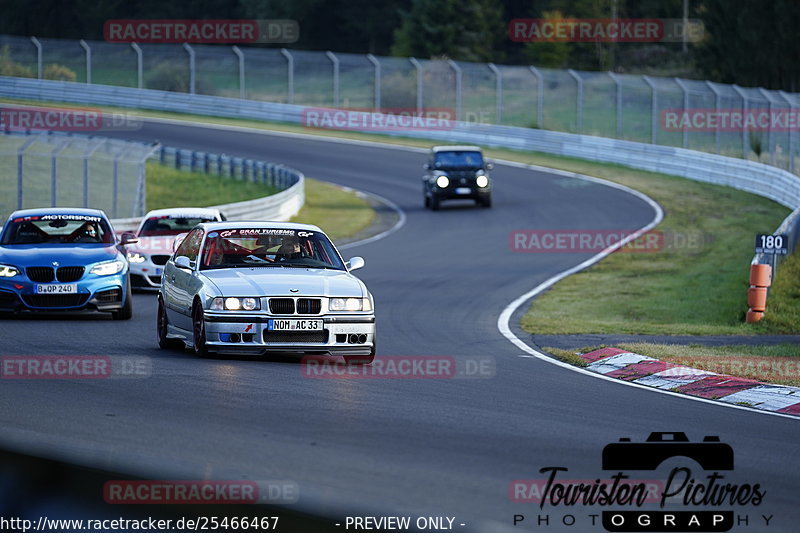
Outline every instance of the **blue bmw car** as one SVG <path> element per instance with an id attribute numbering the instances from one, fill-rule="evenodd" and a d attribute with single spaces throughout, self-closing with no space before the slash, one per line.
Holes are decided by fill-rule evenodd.
<path id="1" fill-rule="evenodd" d="M 8 312 L 31 311 L 62 311 L 93 310 L 110 312 L 115 320 L 126 320 L 132 318 L 132 303 L 127 261 L 124 246 L 136 242 L 135 238 L 125 237 L 119 243 L 104 212 L 99 210 L 72 208 L 42 208 L 15 211 L 7 220 L 0 236 L 0 311 Z"/>

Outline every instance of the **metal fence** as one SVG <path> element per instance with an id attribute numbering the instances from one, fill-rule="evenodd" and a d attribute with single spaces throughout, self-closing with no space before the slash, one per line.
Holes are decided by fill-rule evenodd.
<path id="1" fill-rule="evenodd" d="M 543 68 L 366 55 L 213 45 L 129 44 L 0 36 L 0 47 L 18 67 L 18 75 L 42 78 L 74 77 L 74 81 L 301 105 L 375 109 L 400 108 L 416 109 L 449 108 L 460 121 L 528 127 L 637 141 L 692 149 L 764 162 L 791 172 L 799 172 L 797 125 L 787 127 L 784 120 L 757 127 L 726 127 L 722 122 L 712 127 L 669 126 L 666 113 L 690 110 L 751 113 L 763 110 L 768 117 L 787 117 L 800 110 L 800 95 L 695 80 Z"/>
<path id="2" fill-rule="evenodd" d="M 6 215 L 16 209 L 50 206 L 90 207 L 103 210 L 115 221 L 115 228 L 133 226 L 147 210 L 146 185 L 146 162 L 151 159 L 180 170 L 208 173 L 227 178 L 264 184 L 281 191 L 269 197 L 219 206 L 232 219 L 251 218 L 255 219 L 286 220 L 298 212 L 304 202 L 304 179 L 302 173 L 283 165 L 204 152 L 102 138 L 54 132 L 44 133 L 5 132 L 0 137 L 0 187 L 9 193 L 0 197 L 0 215 Z"/>
<path id="3" fill-rule="evenodd" d="M 145 206 L 145 163 L 157 146 L 107 139 L 49 133 L 27 134 L 6 131 L 0 138 L 0 188 L 7 193 L 0 197 L 0 213 L 5 215 L 16 209 L 49 206 L 92 207 L 104 210 L 112 217 L 137 215 Z"/>

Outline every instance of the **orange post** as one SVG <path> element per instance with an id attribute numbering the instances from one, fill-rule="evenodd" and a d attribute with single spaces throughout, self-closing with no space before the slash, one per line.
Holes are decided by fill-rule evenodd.
<path id="1" fill-rule="evenodd" d="M 768 288 L 771 284 L 771 266 L 766 264 L 751 264 L 749 281 L 751 286 L 748 290 L 747 302 L 750 309 L 746 312 L 746 323 L 754 323 L 763 319 L 767 300 Z"/>

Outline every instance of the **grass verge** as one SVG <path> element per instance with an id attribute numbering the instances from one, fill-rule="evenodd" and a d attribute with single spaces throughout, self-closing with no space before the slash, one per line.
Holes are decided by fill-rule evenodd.
<path id="1" fill-rule="evenodd" d="M 752 255 L 753 232 L 772 232 L 789 211 L 766 199 L 724 187 L 613 165 L 543 154 L 500 149 L 487 149 L 490 157 L 562 169 L 603 178 L 635 188 L 659 202 L 667 215 L 657 230 L 673 238 L 700 238 L 700 244 L 663 250 L 657 253 L 615 253 L 594 267 L 566 279 L 536 300 L 521 322 L 526 331 L 544 334 L 582 333 L 713 334 L 793 333 L 800 331 L 796 284 L 790 281 L 784 296 L 770 298 L 765 320 L 753 325 L 743 324 L 749 260 Z M 105 110 L 130 113 L 141 116 L 189 120 L 283 132 L 308 134 L 429 148 L 433 141 L 348 132 L 309 129 L 298 125 L 267 123 L 256 121 L 101 107 Z M 784 262 L 772 293 L 777 293 L 787 270 Z M 66 106 L 62 103 L 33 102 L 14 99 L 0 101 Z"/>
<path id="2" fill-rule="evenodd" d="M 178 170 L 150 161 L 147 170 L 147 195 L 148 209 L 173 207 L 218 205 L 256 199 L 279 192 L 277 188 L 262 184 L 201 173 Z M 306 178 L 305 184 L 306 204 L 291 221 L 318 225 L 334 240 L 354 235 L 370 225 L 376 214 L 365 200 L 354 192 L 317 180 Z"/>

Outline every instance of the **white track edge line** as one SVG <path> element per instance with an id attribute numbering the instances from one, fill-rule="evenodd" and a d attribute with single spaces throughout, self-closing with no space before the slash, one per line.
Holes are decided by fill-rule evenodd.
<path id="1" fill-rule="evenodd" d="M 519 307 L 559 281 L 600 261 L 622 246 L 658 225 L 663 219 L 663 210 L 656 202 L 644 194 L 629 187 L 599 178 L 538 166 L 504 161 L 505 164 L 577 178 L 598 183 L 627 192 L 643 200 L 653 208 L 656 214 L 652 221 L 624 239 L 579 264 L 553 276 L 517 298 L 505 307 L 498 318 L 497 327 L 504 337 L 528 355 L 518 355 L 524 358 L 535 358 L 569 370 L 611 382 L 640 389 L 727 408 L 732 408 L 794 420 L 798 420 L 797 416 L 744 406 L 726 403 L 655 388 L 606 376 L 563 362 L 534 349 L 514 334 L 510 327 L 511 316 Z"/>

